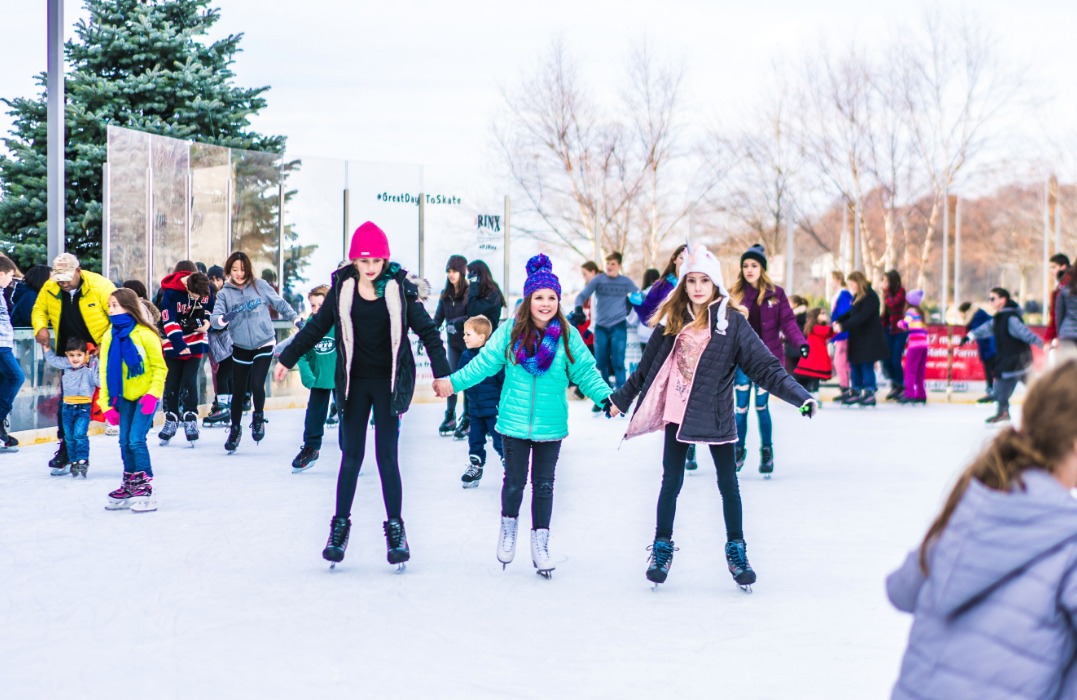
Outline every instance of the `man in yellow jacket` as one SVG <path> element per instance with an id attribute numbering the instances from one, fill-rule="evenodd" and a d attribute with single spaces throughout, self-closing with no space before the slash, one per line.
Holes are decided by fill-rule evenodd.
<path id="1" fill-rule="evenodd" d="M 32 309 L 31 320 L 36 340 L 44 349 L 49 347 L 49 326 L 51 325 L 56 336 L 55 352 L 60 355 L 65 352 L 68 338 L 80 338 L 100 346 L 103 337 L 111 326 L 108 313 L 108 299 L 116 288 L 107 278 L 95 273 L 81 270 L 79 260 L 71 253 L 63 253 L 54 260 L 51 278 L 43 286 Z M 61 423 L 58 427 L 58 436 L 61 441 L 59 449 L 50 463 L 50 468 L 67 463 L 66 447 L 63 441 L 63 431 Z"/>

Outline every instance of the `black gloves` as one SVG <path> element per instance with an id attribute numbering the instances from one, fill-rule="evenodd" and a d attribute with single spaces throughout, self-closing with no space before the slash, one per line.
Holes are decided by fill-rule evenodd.
<path id="1" fill-rule="evenodd" d="M 807 359 L 810 352 L 809 345 L 805 344 L 800 346 L 799 351 L 802 358 Z"/>
<path id="2" fill-rule="evenodd" d="M 611 409 L 612 405 L 611 399 L 607 397 L 602 401 L 602 405 L 603 411 L 607 418 L 613 418 Z"/>
<path id="3" fill-rule="evenodd" d="M 971 340 L 971 336 L 967 334 L 963 336 L 958 344 L 958 347 L 961 347 L 965 345 Z"/>
<path id="4" fill-rule="evenodd" d="M 586 322 L 587 318 L 581 306 L 577 306 L 573 312 L 567 317 L 570 323 L 575 326 L 579 326 Z"/>

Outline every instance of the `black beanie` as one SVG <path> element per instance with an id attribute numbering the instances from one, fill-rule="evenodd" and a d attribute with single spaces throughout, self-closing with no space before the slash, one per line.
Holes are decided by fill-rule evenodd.
<path id="1" fill-rule="evenodd" d="M 208 277 L 213 278 L 215 277 L 223 279 L 224 277 L 224 272 L 223 267 L 216 265 L 210 267 L 206 273 Z"/>
<path id="2" fill-rule="evenodd" d="M 450 270 L 454 270 L 461 274 L 466 279 L 468 262 L 465 256 L 455 254 L 450 256 L 446 266 L 446 273 Z"/>
<path id="3" fill-rule="evenodd" d="M 754 259 L 761 265 L 764 271 L 767 270 L 767 260 L 764 248 L 762 244 L 757 244 L 750 247 L 741 257 L 740 262 L 742 266 L 744 261 L 747 259 Z"/>

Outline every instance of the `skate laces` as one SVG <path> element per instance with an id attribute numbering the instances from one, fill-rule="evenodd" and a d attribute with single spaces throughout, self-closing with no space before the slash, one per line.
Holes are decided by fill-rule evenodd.
<path id="1" fill-rule="evenodd" d="M 673 557 L 673 552 L 679 551 L 679 548 L 674 546 L 672 542 L 659 541 L 657 540 L 645 549 L 651 552 L 651 557 L 657 566 L 663 568 L 668 566 Z"/>
<path id="2" fill-rule="evenodd" d="M 726 555 L 729 560 L 731 565 L 742 569 L 747 568 L 748 564 L 746 556 L 746 544 L 742 543 L 738 543 L 730 541 L 726 545 Z"/>
<path id="3" fill-rule="evenodd" d="M 477 476 L 481 473 L 482 469 L 482 465 L 471 463 L 466 471 L 466 476 L 473 477 Z"/>
<path id="4" fill-rule="evenodd" d="M 404 531 L 402 522 L 396 519 L 384 522 L 384 528 L 390 548 L 396 549 L 401 547 L 404 536 Z"/>
<path id="5" fill-rule="evenodd" d="M 329 541 L 330 545 L 336 547 L 342 547 L 347 538 L 350 527 L 350 523 L 347 518 L 334 517 L 331 524 L 331 531 Z"/>
<path id="6" fill-rule="evenodd" d="M 549 543 L 549 535 L 547 529 L 545 536 L 539 530 L 536 539 L 536 551 L 540 559 L 549 560 L 550 556 L 548 547 Z"/>
<path id="7" fill-rule="evenodd" d="M 511 551 L 514 543 L 516 534 L 515 521 L 505 519 L 502 524 L 502 539 L 505 546 L 503 548 L 504 551 Z"/>

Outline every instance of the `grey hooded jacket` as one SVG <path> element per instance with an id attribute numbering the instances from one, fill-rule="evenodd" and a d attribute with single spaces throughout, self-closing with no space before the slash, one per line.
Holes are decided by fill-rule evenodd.
<path id="1" fill-rule="evenodd" d="M 1077 641 L 1074 619 L 1077 610 L 1077 501 L 1048 472 L 1032 469 L 1024 473 L 1025 488 L 1002 494 L 973 479 L 947 526 L 929 553 L 929 575 L 925 578 L 918 567 L 918 550 L 911 553 L 903 566 L 887 578 L 888 597 L 897 608 L 915 615 L 900 675 L 891 697 L 895 700 L 941 700 L 1048 699 L 1077 697 L 1077 679 L 1073 671 Z"/>
<path id="2" fill-rule="evenodd" d="M 294 321 L 297 317 L 296 311 L 263 280 L 255 279 L 254 284 L 238 287 L 230 281 L 226 282 L 217 295 L 211 318 L 211 326 L 216 329 L 228 328 L 235 346 L 248 350 L 255 350 L 271 343 L 276 338 L 267 304 L 271 304 L 284 319 Z"/>
<path id="3" fill-rule="evenodd" d="M 50 366 L 62 370 L 61 385 L 63 397 L 93 397 L 95 392 L 99 385 L 99 376 L 98 361 L 96 357 L 90 357 L 86 363 L 75 369 L 66 356 L 58 356 L 50 349 L 45 349 L 45 360 Z"/>

